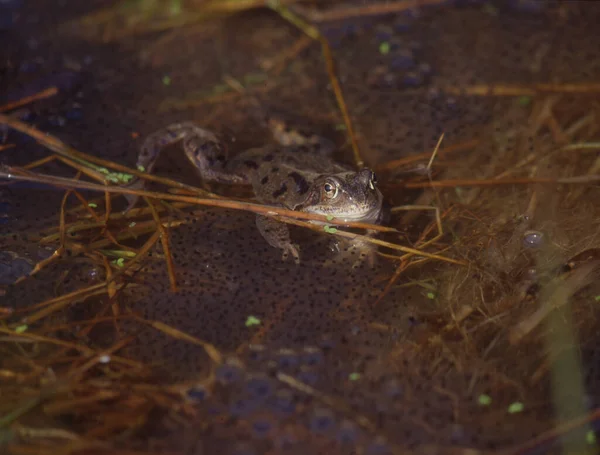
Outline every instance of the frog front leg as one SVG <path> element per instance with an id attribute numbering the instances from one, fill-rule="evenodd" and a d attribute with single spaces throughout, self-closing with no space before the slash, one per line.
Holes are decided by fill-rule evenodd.
<path id="1" fill-rule="evenodd" d="M 272 246 L 283 250 L 283 254 L 282 256 L 284 260 L 290 255 L 292 256 L 296 264 L 300 264 L 300 259 L 298 249 L 291 241 L 289 230 L 286 224 L 266 216 L 257 215 L 256 220 L 256 224 L 259 231 L 265 240 Z"/>

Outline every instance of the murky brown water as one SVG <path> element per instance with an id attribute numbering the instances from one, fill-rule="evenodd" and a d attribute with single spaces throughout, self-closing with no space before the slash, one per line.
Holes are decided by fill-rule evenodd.
<path id="1" fill-rule="evenodd" d="M 26 332 L 92 348 L 79 352 L 49 343 L 17 345 L 12 336 L 3 338 L 0 395 L 10 396 L 0 416 L 15 410 L 43 384 L 70 380 L 71 394 L 57 392 L 18 421 L 24 426 L 65 428 L 81 437 L 83 446 L 97 440 L 110 444 L 97 450 L 117 453 L 131 449 L 192 453 L 273 454 L 442 452 L 507 450 L 511 452 L 559 450 L 549 443 L 564 434 L 570 449 L 594 449 L 594 412 L 598 406 L 597 351 L 600 228 L 598 174 L 600 170 L 598 148 L 563 149 L 570 144 L 598 142 L 600 110 L 597 82 L 600 76 L 600 7 L 592 3 L 458 2 L 389 15 L 322 23 L 320 28 L 332 45 L 338 72 L 365 162 L 378 172 L 381 190 L 390 206 L 413 204 L 437 206 L 443 215 L 444 236 L 426 250 L 466 262 L 466 267 L 428 259 L 400 271 L 398 262 L 381 257 L 375 266 L 352 269 L 347 259 L 330 251 L 328 236 L 293 230 L 302 245 L 302 264 L 285 263 L 257 232 L 252 213 L 201 207 L 170 212 L 166 219 L 185 222 L 169 231 L 178 289 L 172 293 L 162 248 L 158 247 L 113 301 L 103 294 L 71 305 L 26 328 Z M 338 143 L 338 159 L 352 164 L 352 148 L 347 144 L 318 43 L 304 42 L 302 33 L 270 11 L 255 10 L 205 24 L 120 39 L 107 45 L 81 38 L 77 26 L 58 33 L 55 26 L 95 7 L 67 1 L 46 19 L 51 4 L 36 2 L 13 10 L 14 24 L 6 25 L 0 105 L 55 85 L 60 95 L 25 107 L 20 117 L 86 153 L 132 166 L 142 137 L 174 121 L 192 120 L 223 135 L 234 152 L 266 143 L 270 137 L 250 114 L 254 96 L 267 106 L 293 114 Z M 40 231 L 57 226 L 63 190 L 20 187 L 0 187 L 2 274 L 8 281 L 53 252 L 58 243 L 38 246 Z M 105 270 L 95 255 L 65 256 L 33 277 L 6 288 L 0 307 L 18 312 L 4 318 L 11 328 L 22 326 L 30 306 L 103 281 Z M 432 150 L 443 132 L 442 150 L 432 166 L 434 181 L 458 180 L 435 189 L 406 188 L 407 175 L 391 170 L 389 162 Z M 433 211 L 393 213 L 388 224 L 401 232 L 383 238 L 413 248 L 434 220 Z M 1 152 L 2 164 L 23 165 L 49 154 L 25 136 L 9 131 L 5 141 L 16 146 Z M 215 367 L 202 347 L 130 318 L 130 314 L 170 326 L 215 346 L 229 360 Z M 173 160 L 161 160 L 156 173 L 199 186 L 201 182 L 175 151 Z M 122 340 L 128 340 L 117 354 L 147 364 L 143 369 L 118 361 L 73 371 Z M 4 446 L 13 453 L 44 440 L 45 454 L 64 446 L 64 440 L 38 436 Z M 185 405 L 169 385 L 198 383 Z M 74 177 L 75 171 L 54 163 L 42 168 L 44 172 Z M 85 245 L 102 238 L 99 232 L 75 234 L 71 240 Z M 232 78 L 248 88 L 241 95 L 226 85 Z M 542 318 L 535 317 L 549 304 L 560 308 Z M 221 195 L 238 196 L 235 189 L 214 187 Z M 584 415 L 570 434 L 560 429 Z M 428 164 L 429 155 L 405 167 Z M 122 233 L 127 225 L 115 223 L 113 233 Z M 28 392 L 9 393 L 18 384 Z M 75 401 L 111 392 L 103 398 Z M 578 182 L 555 179 L 581 177 Z"/>

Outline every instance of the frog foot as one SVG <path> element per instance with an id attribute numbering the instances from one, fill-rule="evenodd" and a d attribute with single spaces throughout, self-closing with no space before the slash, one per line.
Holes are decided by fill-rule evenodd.
<path id="1" fill-rule="evenodd" d="M 352 263 L 351 268 L 356 270 L 366 263 L 371 268 L 376 265 L 377 255 L 377 247 L 369 242 L 361 239 L 355 239 L 353 240 L 335 240 L 330 245 L 330 249 L 337 255 L 341 255 L 341 259 L 346 262 Z"/>
<path id="2" fill-rule="evenodd" d="M 373 248 L 366 251 L 361 251 L 358 258 L 354 262 L 351 269 L 357 269 L 366 263 L 372 269 L 376 264 L 376 255 L 377 257 L 376 249 Z"/>
<path id="3" fill-rule="evenodd" d="M 294 259 L 295 263 L 299 265 L 300 259 L 298 249 L 291 241 L 289 231 L 287 225 L 284 223 L 267 216 L 258 215 L 256 218 L 256 224 L 263 238 L 273 247 L 283 250 L 282 260 L 286 260 L 291 255 Z"/>
<path id="4" fill-rule="evenodd" d="M 287 261 L 291 255 L 296 265 L 300 265 L 300 258 L 298 249 L 295 245 L 291 244 L 288 244 L 290 245 L 286 245 L 283 249 L 282 258 L 283 261 Z"/>

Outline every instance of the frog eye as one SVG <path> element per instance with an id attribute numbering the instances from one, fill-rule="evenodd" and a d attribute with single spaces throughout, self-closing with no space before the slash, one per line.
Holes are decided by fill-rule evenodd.
<path id="1" fill-rule="evenodd" d="M 338 194 L 338 186 L 328 182 L 323 185 L 323 189 L 325 193 L 326 196 L 331 199 L 335 198 Z"/>

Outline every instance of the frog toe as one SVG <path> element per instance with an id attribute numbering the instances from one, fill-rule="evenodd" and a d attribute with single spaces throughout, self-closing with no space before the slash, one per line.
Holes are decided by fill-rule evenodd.
<path id="1" fill-rule="evenodd" d="M 372 269 L 376 264 L 377 255 L 376 251 L 372 250 L 367 252 L 361 252 L 358 258 L 354 262 L 351 269 L 356 269 L 360 268 L 363 264 L 367 264 Z"/>
<path id="2" fill-rule="evenodd" d="M 287 261 L 287 259 L 291 256 L 296 264 L 300 264 L 300 258 L 298 248 L 294 245 L 290 244 L 285 246 L 282 255 L 282 260 Z"/>

